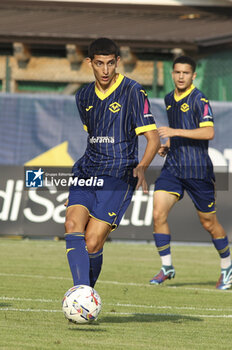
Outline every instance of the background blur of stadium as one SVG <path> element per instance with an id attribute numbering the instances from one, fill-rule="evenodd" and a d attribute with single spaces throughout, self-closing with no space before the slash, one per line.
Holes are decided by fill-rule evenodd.
<path id="1" fill-rule="evenodd" d="M 232 143 L 231 139 L 232 121 L 232 0 L 201 0 L 125 1 L 50 1 L 42 0 L 26 1 L 2 0 L 0 4 L 0 180 L 0 235 L 35 237 L 62 237 L 65 210 L 63 204 L 68 193 L 55 190 L 42 192 L 24 191 L 24 166 L 71 166 L 74 161 L 83 154 L 86 142 L 86 135 L 82 128 L 75 106 L 74 95 L 79 88 L 93 80 L 92 72 L 84 61 L 89 43 L 99 37 L 106 36 L 116 41 L 120 47 L 122 60 L 119 68 L 120 72 L 141 83 L 148 93 L 153 111 L 158 125 L 164 125 L 166 121 L 163 99 L 166 93 L 173 89 L 171 74 L 173 58 L 181 54 L 190 55 L 197 60 L 198 65 L 195 85 L 203 91 L 210 100 L 215 116 L 216 137 L 210 144 L 210 154 L 218 172 L 219 185 L 217 195 L 218 215 L 232 242 Z M 149 177 L 151 187 L 150 196 L 143 196 L 140 190 L 136 193 L 119 229 L 112 233 L 111 237 L 115 239 L 125 239 L 148 240 L 152 239 L 152 181 Z M 200 226 L 190 201 L 186 196 L 171 213 L 170 222 L 173 228 L 173 241 L 197 241 L 209 242 L 209 237 Z M 162 165 L 158 158 L 153 165 Z M 222 169 L 227 176 L 221 176 Z"/>

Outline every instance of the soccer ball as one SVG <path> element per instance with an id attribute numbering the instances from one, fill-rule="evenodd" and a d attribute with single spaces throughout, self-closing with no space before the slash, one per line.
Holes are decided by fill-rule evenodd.
<path id="1" fill-rule="evenodd" d="M 101 299 L 98 293 L 92 287 L 85 285 L 76 285 L 69 289 L 65 294 L 62 303 L 62 308 L 65 316 L 70 322 L 81 324 L 93 322 L 95 320 L 96 320 L 101 310 Z"/>

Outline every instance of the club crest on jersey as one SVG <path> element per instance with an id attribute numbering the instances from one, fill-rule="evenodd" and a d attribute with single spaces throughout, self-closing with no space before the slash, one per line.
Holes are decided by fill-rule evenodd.
<path id="1" fill-rule="evenodd" d="M 109 105 L 109 110 L 114 113 L 119 112 L 121 108 L 121 106 L 118 102 L 114 102 Z"/>
<path id="2" fill-rule="evenodd" d="M 182 104 L 180 108 L 182 110 L 180 111 L 187 112 L 189 109 L 189 105 L 187 103 L 183 103 L 185 104 Z"/>

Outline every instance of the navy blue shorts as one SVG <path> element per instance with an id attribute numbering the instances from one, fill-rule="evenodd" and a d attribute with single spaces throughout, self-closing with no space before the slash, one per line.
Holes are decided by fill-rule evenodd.
<path id="1" fill-rule="evenodd" d="M 182 179 L 175 176 L 165 169 L 162 169 L 161 173 L 159 177 L 155 183 L 155 187 L 154 191 L 164 191 L 175 195 L 180 198 L 179 200 L 183 198 L 185 189 L 188 194 L 192 200 L 197 210 L 203 212 L 207 213 L 212 213 L 216 211 L 215 204 L 215 184 L 213 179 L 203 179 L 205 180 L 197 179 Z"/>
<path id="2" fill-rule="evenodd" d="M 76 206 L 76 205 L 85 207 L 88 211 L 90 216 L 100 221 L 102 221 L 112 226 L 113 231 L 119 224 L 131 201 L 134 191 L 134 187 L 131 185 L 118 178 L 113 177 L 109 176 L 100 176 L 100 178 L 104 180 L 104 184 L 102 187 L 84 186 L 74 186 L 70 187 L 68 202 L 67 207 Z"/>

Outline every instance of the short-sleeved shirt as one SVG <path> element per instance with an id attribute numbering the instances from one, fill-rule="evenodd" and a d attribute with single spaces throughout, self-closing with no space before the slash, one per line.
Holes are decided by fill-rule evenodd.
<path id="1" fill-rule="evenodd" d="M 188 178 L 202 179 L 214 177 L 213 172 L 213 168 L 211 160 L 208 154 L 208 140 L 198 140 L 180 137 L 172 137 L 170 140 L 170 148 L 165 161 L 164 167 L 175 176 L 185 179 Z M 174 91 L 165 96 L 165 103 L 167 111 L 169 126 L 176 129 L 194 129 L 214 125 L 212 110 L 208 100 L 201 91 L 200 91 L 192 85 L 185 93 L 177 97 Z"/>
<path id="2" fill-rule="evenodd" d="M 138 162 L 138 135 L 147 131 L 156 129 L 155 121 L 150 111 L 150 107 L 146 92 L 139 83 L 124 76 L 119 74 L 118 78 L 108 91 L 104 94 L 98 89 L 94 82 L 79 90 L 76 95 L 76 102 L 83 125 L 84 129 L 88 132 L 87 148 L 84 154 L 75 164 L 73 169 L 75 175 L 84 177 L 104 175 L 107 175 L 123 179 L 127 182 L 134 181 L 133 176 L 133 168 L 137 166 Z"/>

